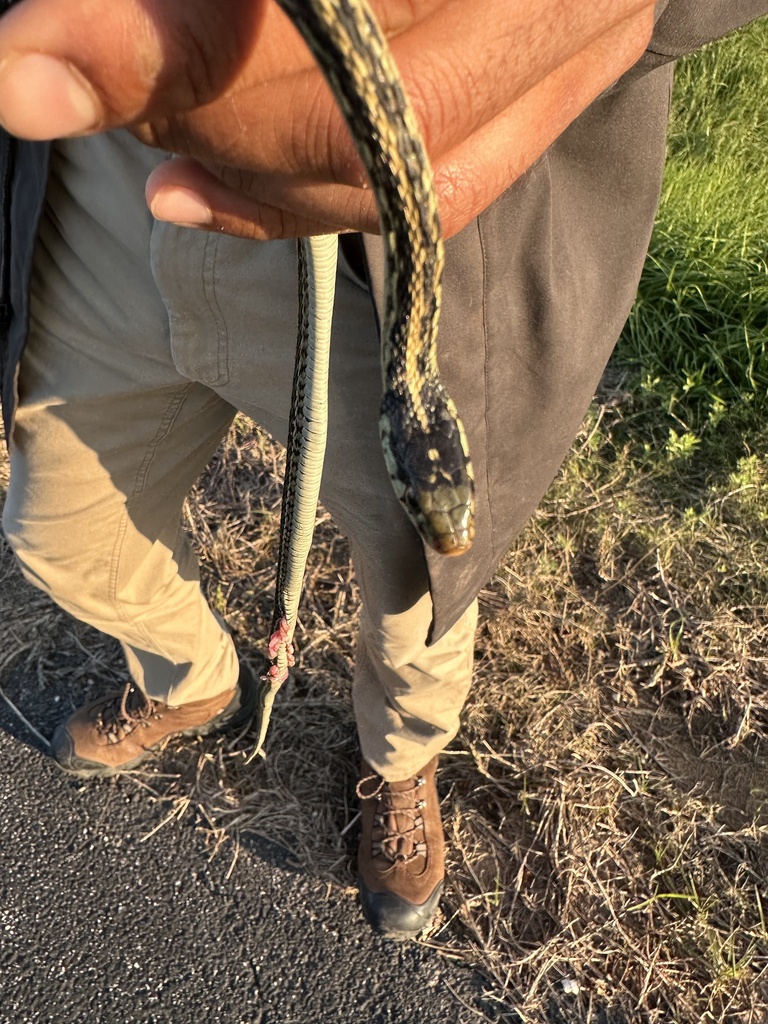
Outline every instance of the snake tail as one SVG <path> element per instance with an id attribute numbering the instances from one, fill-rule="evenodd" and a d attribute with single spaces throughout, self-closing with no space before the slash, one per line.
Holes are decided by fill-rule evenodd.
<path id="1" fill-rule="evenodd" d="M 261 680 L 257 749 L 261 748 L 266 735 L 274 695 L 285 680 L 294 661 L 293 639 L 307 559 L 313 537 L 327 436 L 329 356 L 338 248 L 336 238 L 330 235 L 299 240 L 299 323 L 282 503 L 274 611 L 268 652 L 271 665 Z"/>

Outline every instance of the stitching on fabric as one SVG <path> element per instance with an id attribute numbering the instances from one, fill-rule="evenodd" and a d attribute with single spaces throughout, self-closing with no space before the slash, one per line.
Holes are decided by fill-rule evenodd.
<path id="1" fill-rule="evenodd" d="M 216 281 L 216 268 L 220 236 L 210 234 L 207 242 L 204 257 L 204 267 L 203 271 L 204 279 L 208 268 L 209 252 L 210 248 L 210 272 L 209 276 L 211 297 L 204 286 L 203 293 L 209 310 L 216 326 L 217 338 L 216 361 L 216 379 L 203 382 L 213 385 L 222 386 L 228 383 L 230 375 L 229 368 L 229 338 L 226 319 L 218 300 Z"/>
<path id="2" fill-rule="evenodd" d="M 485 432 L 485 470 L 488 512 L 490 527 L 492 548 L 495 552 L 495 527 L 492 507 L 490 498 L 491 494 L 490 465 L 490 430 L 488 400 L 489 390 L 489 374 L 490 370 L 488 326 L 488 293 L 487 253 L 482 229 L 480 216 L 476 221 L 482 265 L 482 319 L 484 364 L 483 371 L 484 388 L 483 399 L 483 416 Z"/>

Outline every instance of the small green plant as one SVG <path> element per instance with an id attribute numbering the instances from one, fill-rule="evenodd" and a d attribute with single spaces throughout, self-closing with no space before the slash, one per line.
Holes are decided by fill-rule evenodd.
<path id="1" fill-rule="evenodd" d="M 669 437 L 666 447 L 667 456 L 670 460 L 684 458 L 688 458 L 698 447 L 701 442 L 699 438 L 689 430 L 679 434 L 672 428 L 669 429 Z"/>

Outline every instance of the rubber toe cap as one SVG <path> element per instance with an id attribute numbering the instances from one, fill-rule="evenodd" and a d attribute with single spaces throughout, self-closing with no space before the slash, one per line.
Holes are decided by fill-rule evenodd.
<path id="1" fill-rule="evenodd" d="M 74 742 L 66 727 L 66 723 L 61 723 L 54 732 L 50 742 L 50 751 L 53 758 L 63 770 L 81 777 L 91 777 L 110 774 L 109 768 L 103 764 L 84 759 L 76 754 Z"/>
<path id="2" fill-rule="evenodd" d="M 438 884 L 425 902 L 421 904 L 413 904 L 391 892 L 376 893 L 368 890 L 362 878 L 358 879 L 363 911 L 367 921 L 376 932 L 388 938 L 402 941 L 415 936 L 431 924 L 443 889 L 443 881 Z"/>

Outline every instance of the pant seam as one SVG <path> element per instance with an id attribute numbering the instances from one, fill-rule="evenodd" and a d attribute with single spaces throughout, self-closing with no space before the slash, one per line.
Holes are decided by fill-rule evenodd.
<path id="1" fill-rule="evenodd" d="M 481 220 L 478 216 L 476 220 L 482 270 L 482 321 L 484 366 L 483 367 L 484 382 L 483 399 L 483 423 L 485 435 L 485 452 L 490 453 L 490 427 L 488 406 L 489 402 L 490 388 L 489 376 L 490 370 L 488 316 L 488 282 L 487 255 Z M 492 504 L 489 499 L 487 505 L 489 524 L 489 530 L 492 548 L 496 551 L 495 540 L 495 524 Z M 487 494 L 491 495 L 490 459 L 486 454 L 485 465 L 485 473 Z"/>
<path id="2" fill-rule="evenodd" d="M 218 300 L 216 276 L 216 269 L 220 236 L 210 235 L 206 241 L 202 272 L 203 278 L 203 294 L 216 329 L 216 377 L 202 382 L 208 385 L 220 387 L 226 385 L 229 381 L 229 339 L 227 323 Z M 207 283 L 210 285 L 210 296 L 208 292 Z"/>

